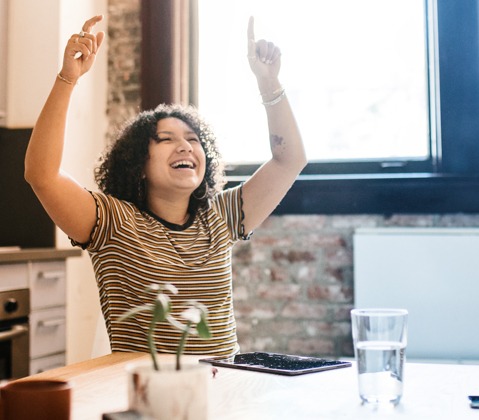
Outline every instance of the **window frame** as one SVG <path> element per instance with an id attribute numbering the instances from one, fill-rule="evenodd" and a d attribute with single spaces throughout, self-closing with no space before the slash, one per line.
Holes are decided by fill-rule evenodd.
<path id="1" fill-rule="evenodd" d="M 394 162 L 366 161 L 345 164 L 340 162 L 320 163 L 310 162 L 275 211 L 274 214 L 369 214 L 420 213 L 479 213 L 479 189 L 479 33 L 477 0 L 462 0 L 458 2 L 447 0 L 426 0 L 429 6 L 428 13 L 434 15 L 437 55 L 430 85 L 436 91 L 430 106 L 438 112 L 432 115 L 431 134 L 437 136 L 437 149 L 433 142 L 429 162 L 401 161 Z M 234 165 L 227 168 L 228 187 L 244 181 L 258 165 Z M 142 83 L 151 88 L 148 77 L 143 73 Z M 161 27 L 157 26 L 155 37 L 161 36 Z M 156 74 L 159 66 L 154 66 Z M 155 0 L 142 0 L 147 3 Z M 159 97 L 157 103 L 163 102 Z"/>
<path id="2" fill-rule="evenodd" d="M 435 99 L 431 103 L 431 107 L 437 107 L 437 127 L 432 126 L 430 131 L 436 130 L 440 148 L 431 150 L 430 171 L 422 171 L 424 162 L 404 161 L 388 167 L 381 161 L 357 162 L 353 164 L 344 164 L 342 169 L 340 163 L 321 164 L 321 174 L 313 162 L 307 166 L 276 210 L 275 214 L 386 214 L 403 213 L 407 214 L 442 213 L 479 213 L 479 37 L 477 0 L 454 2 L 447 0 L 431 0 L 429 5 L 433 7 L 428 12 L 435 15 L 437 49 L 436 54 L 436 79 L 431 81 L 436 89 Z M 234 185 L 245 180 L 248 172 L 255 168 L 251 165 L 236 168 L 228 173 L 229 185 Z"/>

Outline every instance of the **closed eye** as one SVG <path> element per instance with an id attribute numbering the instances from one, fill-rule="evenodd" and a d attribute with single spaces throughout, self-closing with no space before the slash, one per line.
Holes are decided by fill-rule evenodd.
<path id="1" fill-rule="evenodd" d="M 158 143 L 166 141 L 171 141 L 171 138 L 169 137 L 160 137 L 156 135 L 152 138 Z"/>

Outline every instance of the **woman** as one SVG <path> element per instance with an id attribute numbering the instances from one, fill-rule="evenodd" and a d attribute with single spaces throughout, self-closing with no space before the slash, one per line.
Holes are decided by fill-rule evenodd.
<path id="1" fill-rule="evenodd" d="M 279 203 L 307 162 L 300 135 L 284 90 L 279 83 L 280 51 L 274 44 L 263 40 L 255 41 L 252 18 L 248 26 L 248 61 L 257 81 L 268 119 L 272 157 L 253 174 L 243 185 L 222 191 L 221 167 L 214 136 L 193 108 L 174 105 L 160 105 L 157 109 L 140 113 L 121 133 L 118 140 L 107 153 L 95 174 L 100 192 L 89 192 L 60 170 L 65 128 L 70 98 L 79 78 L 91 69 L 105 36 L 103 32 L 93 33 L 93 28 L 103 17 L 95 16 L 84 23 L 81 33 L 72 35 L 66 46 L 62 67 L 32 133 L 25 160 L 25 176 L 55 224 L 71 238 L 73 244 L 88 250 L 94 268 L 112 351 L 147 351 L 146 335 L 149 320 L 140 316 L 120 323 L 118 317 L 127 310 L 153 298 L 144 291 L 152 283 L 173 283 L 180 292 L 172 298 L 174 311 L 180 313 L 188 299 L 196 299 L 208 307 L 212 338 L 206 341 L 195 337 L 189 339 L 185 352 L 193 354 L 231 355 L 238 351 L 232 297 L 231 248 L 239 239 L 248 239 L 251 232 L 265 220 Z M 175 352 L 179 332 L 161 324 L 155 332 L 159 351 Z"/>

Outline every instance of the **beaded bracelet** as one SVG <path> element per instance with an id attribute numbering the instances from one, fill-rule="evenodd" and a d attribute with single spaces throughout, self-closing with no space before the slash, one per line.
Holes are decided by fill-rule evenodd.
<path id="1" fill-rule="evenodd" d="M 282 100 L 285 95 L 285 89 L 282 89 L 279 95 L 275 98 L 270 101 L 263 101 L 262 104 L 266 106 L 272 106 L 278 103 Z"/>
<path id="2" fill-rule="evenodd" d="M 73 83 L 73 82 L 65 78 L 60 74 L 62 73 L 58 73 L 57 77 L 62 81 L 68 84 L 74 85 L 73 84 L 77 85 L 76 84 L 78 83 Z"/>

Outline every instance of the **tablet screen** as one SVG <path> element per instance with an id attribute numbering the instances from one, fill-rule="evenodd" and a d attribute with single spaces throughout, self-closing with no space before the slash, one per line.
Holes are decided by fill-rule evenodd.
<path id="1" fill-rule="evenodd" d="M 217 366 L 227 367 L 287 375 L 297 375 L 346 367 L 352 366 L 350 362 L 312 357 L 263 352 L 251 352 L 249 353 L 241 353 L 236 355 L 232 358 L 213 358 L 201 359 L 200 362 L 205 362 Z"/>

